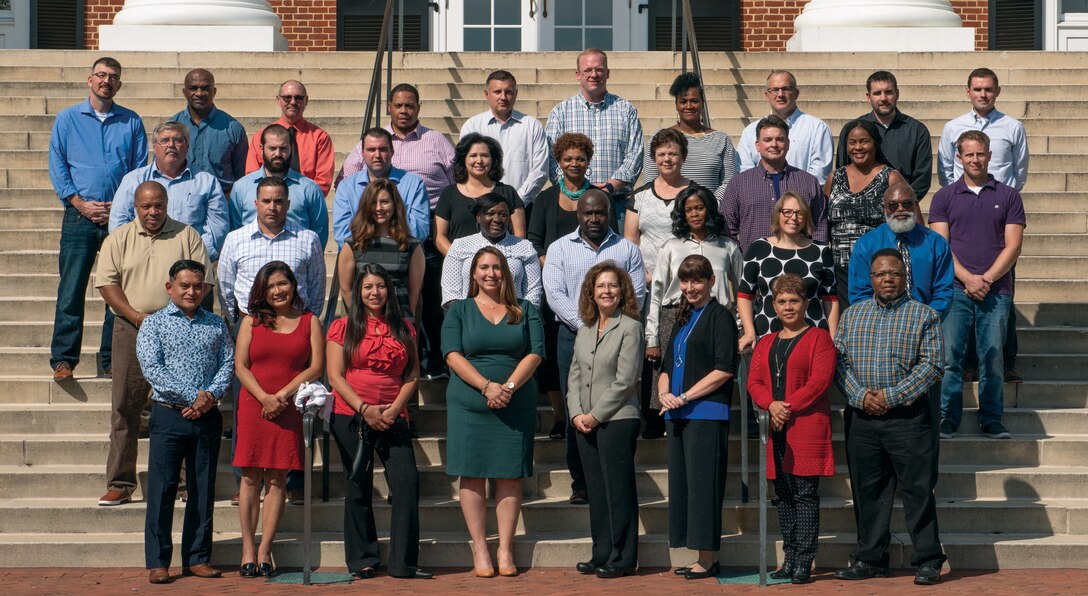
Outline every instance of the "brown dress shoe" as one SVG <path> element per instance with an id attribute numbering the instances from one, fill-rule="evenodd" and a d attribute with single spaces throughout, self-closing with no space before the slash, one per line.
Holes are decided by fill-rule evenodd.
<path id="1" fill-rule="evenodd" d="M 68 380 L 73 378 L 73 371 L 72 366 L 65 362 L 61 362 L 55 367 L 54 371 L 53 380 L 56 381 Z"/>
<path id="2" fill-rule="evenodd" d="M 204 578 L 216 578 L 221 576 L 221 571 L 212 567 L 206 563 L 191 566 L 183 569 L 183 575 Z"/>
<path id="3" fill-rule="evenodd" d="M 98 504 L 101 506 L 115 506 L 130 502 L 130 497 L 127 493 L 114 489 L 110 489 L 99 499 Z"/>
<path id="4" fill-rule="evenodd" d="M 149 570 L 149 583 L 154 584 L 166 584 L 171 582 L 168 568 L 158 568 Z"/>

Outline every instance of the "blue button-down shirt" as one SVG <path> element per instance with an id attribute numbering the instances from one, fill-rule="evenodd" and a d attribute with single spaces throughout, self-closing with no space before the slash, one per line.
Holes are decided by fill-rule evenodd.
<path id="1" fill-rule="evenodd" d="M 641 307 L 646 293 L 644 264 L 638 247 L 610 230 L 597 250 L 584 241 L 577 230 L 559 238 L 549 246 L 542 274 L 547 303 L 559 320 L 575 331 L 584 325 L 579 315 L 578 303 L 582 285 L 588 270 L 595 264 L 611 260 L 630 275 L 636 297 Z"/>
<path id="2" fill-rule="evenodd" d="M 562 134 L 573 132 L 585 134 L 593 141 L 593 156 L 587 176 L 592 184 L 603 184 L 612 178 L 623 181 L 631 185 L 637 180 L 641 171 L 644 146 L 643 132 L 637 111 L 631 103 L 608 92 L 600 103 L 591 103 L 579 93 L 555 106 L 548 117 L 545 130 L 550 148 Z M 558 184 L 562 177 L 558 164 L 549 150 L 549 174 L 554 184 Z"/>
<path id="3" fill-rule="evenodd" d="M 142 121 L 136 113 L 115 103 L 104 121 L 99 121 L 88 99 L 80 104 L 66 108 L 59 113 L 52 129 L 49 148 L 49 174 L 54 190 L 63 204 L 69 205 L 69 197 L 78 194 L 83 200 L 98 201 L 111 201 L 125 174 L 147 163 L 148 155 L 147 135 Z"/>
<path id="4" fill-rule="evenodd" d="M 422 179 L 414 174 L 392 166 L 387 178 L 395 183 L 405 205 L 408 228 L 412 236 L 423 241 L 430 236 L 430 204 L 426 188 Z M 350 236 L 350 225 L 358 208 L 360 199 L 370 181 L 368 168 L 364 168 L 343 180 L 337 185 L 333 207 L 333 231 L 335 240 L 340 247 Z"/>
<path id="5" fill-rule="evenodd" d="M 938 178 L 941 186 L 947 186 L 953 183 L 963 175 L 962 165 L 956 158 L 956 142 L 962 133 L 969 130 L 983 131 L 990 139 L 990 150 L 992 154 L 987 171 L 997 180 L 1019 191 L 1023 189 L 1028 176 L 1029 153 L 1024 125 L 1017 120 L 994 109 L 985 116 L 980 116 L 973 110 L 948 122 L 943 129 L 938 149 Z"/>
<path id="6" fill-rule="evenodd" d="M 248 148 L 248 139 L 243 126 L 233 117 L 213 106 L 208 115 L 198 124 L 194 122 L 188 108 L 183 109 L 171 118 L 187 126 L 189 133 L 189 143 L 188 162 L 194 169 L 214 175 L 218 180 L 225 193 L 229 193 L 234 183 L 245 174 L 246 157 Z"/>
<path id="7" fill-rule="evenodd" d="M 319 316 L 324 305 L 326 276 L 324 254 L 316 234 L 289 221 L 285 222 L 284 228 L 274 237 L 267 237 L 256 221 L 228 234 L 217 268 L 219 285 L 224 313 L 232 320 L 236 319 L 239 312 L 248 313 L 248 301 L 256 275 L 262 266 L 274 260 L 283 261 L 291 268 L 298 282 L 298 292 L 306 309 Z"/>
<path id="8" fill-rule="evenodd" d="M 910 256 L 911 266 L 911 294 L 917 300 L 930 306 L 943 317 L 951 305 L 954 288 L 954 271 L 952 254 L 948 242 L 937 233 L 917 224 L 911 231 L 904 235 Z M 859 237 L 854 246 L 849 267 L 849 298 L 851 304 L 872 298 L 874 292 L 870 276 L 870 259 L 878 250 L 886 248 L 898 249 L 898 237 L 886 223 Z"/>
<path id="9" fill-rule="evenodd" d="M 167 213 L 171 218 L 191 226 L 200 234 L 210 261 L 216 261 L 229 230 L 226 201 L 217 179 L 209 173 L 195 172 L 188 167 L 173 179 L 166 177 L 154 163 L 126 174 L 113 198 L 114 203 L 110 211 L 109 228 L 110 232 L 135 219 L 134 197 L 137 187 L 144 182 L 154 180 L 166 188 L 168 196 Z"/>
<path id="10" fill-rule="evenodd" d="M 287 215 L 288 220 L 317 234 L 323 248 L 327 245 L 329 226 L 328 212 L 324 194 L 315 182 L 294 170 L 289 170 L 285 177 L 287 183 L 290 204 Z M 228 206 L 230 229 L 234 230 L 253 222 L 256 216 L 257 185 L 266 177 L 265 170 L 261 168 L 236 181 L 231 192 Z"/>
<path id="11" fill-rule="evenodd" d="M 152 388 L 152 399 L 159 402 L 186 407 L 192 406 L 201 390 L 207 391 L 217 398 L 222 398 L 234 373 L 234 344 L 222 318 L 200 307 L 191 320 L 171 301 L 166 307 L 147 317 L 141 326 L 137 338 L 136 353 L 144 376 Z"/>

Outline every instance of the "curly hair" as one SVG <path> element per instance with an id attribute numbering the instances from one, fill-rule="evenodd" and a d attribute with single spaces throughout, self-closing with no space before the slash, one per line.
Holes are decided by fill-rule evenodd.
<path id="1" fill-rule="evenodd" d="M 724 218 L 718 209 L 718 202 L 710 190 L 702 186 L 696 185 L 687 187 L 678 194 L 670 215 L 672 220 L 672 231 L 675 237 L 683 240 L 689 238 L 691 234 L 691 229 L 686 219 L 685 213 L 687 200 L 691 198 L 698 198 L 703 202 L 706 209 L 705 222 L 708 237 L 712 235 L 725 236 L 725 225 Z"/>
<path id="2" fill-rule="evenodd" d="M 497 182 L 501 180 L 504 174 L 503 165 L 503 151 L 498 142 L 493 138 L 475 133 L 471 133 L 460 139 L 455 148 L 455 155 L 452 170 L 455 181 L 462 184 L 468 180 L 468 172 L 465 161 L 473 146 L 481 143 L 487 146 L 491 159 L 491 168 L 488 175 L 491 180 Z"/>
<path id="3" fill-rule="evenodd" d="M 598 322 L 599 311 L 595 301 L 594 292 L 597 280 L 601 274 L 610 272 L 615 275 L 620 286 L 620 300 L 619 309 L 622 314 L 636 320 L 640 320 L 640 307 L 634 293 L 633 284 L 627 271 L 620 267 L 613 260 L 607 260 L 593 266 L 588 270 L 581 288 L 578 302 L 580 318 L 586 326 L 590 326 Z"/>
<path id="4" fill-rule="evenodd" d="M 272 274 L 281 273 L 286 277 L 292 289 L 292 308 L 298 311 L 303 310 L 304 304 L 298 290 L 298 283 L 296 277 L 288 264 L 282 261 L 271 261 L 263 266 L 256 275 L 251 289 L 247 307 L 254 326 L 260 325 L 274 331 L 276 327 L 276 312 L 267 300 L 267 287 Z"/>
<path id="5" fill-rule="evenodd" d="M 558 138 L 554 144 L 552 150 L 553 157 L 557 162 L 561 160 L 563 154 L 571 149 L 580 149 L 585 153 L 588 161 L 592 160 L 594 148 L 592 140 L 586 135 L 579 133 L 565 133 Z"/>
<path id="6" fill-rule="evenodd" d="M 388 179 L 374 179 L 367 186 L 359 201 L 359 205 L 350 225 L 350 243 L 353 249 L 358 252 L 364 252 L 369 248 L 371 243 L 378 235 L 378 225 L 374 219 L 374 212 L 378 197 L 383 192 L 389 193 L 393 203 L 393 211 L 390 217 L 388 229 L 389 237 L 395 241 L 400 251 L 407 250 L 410 233 L 407 223 L 406 208 L 395 183 Z"/>
<path id="7" fill-rule="evenodd" d="M 470 269 L 470 283 L 467 297 L 472 298 L 480 293 L 480 288 L 475 279 L 475 272 L 480 259 L 485 253 L 495 256 L 499 261 L 502 277 L 499 290 L 500 302 L 507 308 L 507 324 L 518 324 L 521 320 L 523 313 L 513 286 L 513 278 L 506 258 L 500 251 L 492 246 L 485 246 L 478 251 L 473 258 Z"/>
<path id="8" fill-rule="evenodd" d="M 677 76 L 674 80 L 669 89 L 669 93 L 672 97 L 677 98 L 692 88 L 698 89 L 701 97 L 705 100 L 704 92 L 701 80 L 697 75 L 691 72 L 686 72 Z"/>
<path id="9" fill-rule="evenodd" d="M 651 158 L 656 157 L 656 151 L 661 147 L 670 144 L 676 144 L 679 148 L 682 160 L 686 160 L 688 153 L 688 142 L 684 135 L 673 129 L 669 128 L 665 128 L 654 134 L 649 145 Z"/>

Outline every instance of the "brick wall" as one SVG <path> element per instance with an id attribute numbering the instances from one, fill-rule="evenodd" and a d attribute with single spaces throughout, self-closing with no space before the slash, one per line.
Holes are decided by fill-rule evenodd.
<path id="1" fill-rule="evenodd" d="M 336 0 L 270 0 L 271 5 L 282 21 L 282 33 L 287 39 L 290 50 L 321 51 L 334 51 L 336 47 Z M 125 0 L 85 0 L 85 19 L 84 40 L 86 49 L 97 49 L 99 41 L 98 32 L 99 26 L 111 24 L 115 15 L 123 6 Z"/>
<path id="2" fill-rule="evenodd" d="M 809 0 L 741 0 L 741 12 L 742 48 L 747 51 L 781 51 L 785 50 L 787 40 L 794 34 L 793 23 Z M 975 50 L 987 50 L 988 38 L 988 0 L 951 0 L 953 10 L 962 18 L 964 27 L 974 27 L 976 31 Z"/>

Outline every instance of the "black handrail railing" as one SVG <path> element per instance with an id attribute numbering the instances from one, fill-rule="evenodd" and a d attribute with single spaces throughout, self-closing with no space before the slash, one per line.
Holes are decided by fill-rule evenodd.
<path id="1" fill-rule="evenodd" d="M 698 77 L 700 82 L 702 95 L 706 97 L 699 53 L 696 32 L 692 15 L 690 0 L 682 0 L 683 21 L 682 38 L 682 71 L 687 73 L 687 57 L 689 46 L 690 48 L 693 71 Z M 708 102 L 704 99 L 703 104 L 703 119 L 706 126 L 711 127 L 711 122 L 708 106 Z"/>

